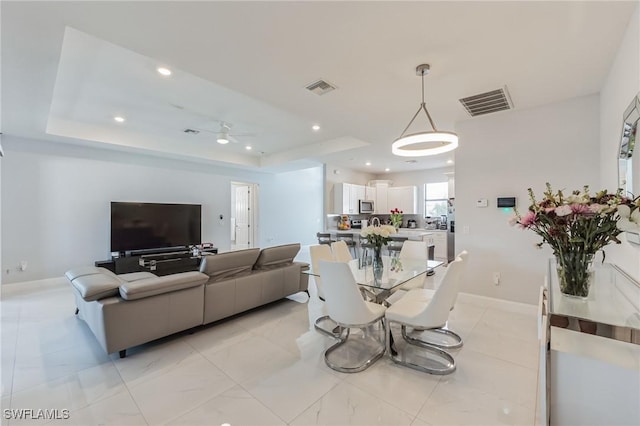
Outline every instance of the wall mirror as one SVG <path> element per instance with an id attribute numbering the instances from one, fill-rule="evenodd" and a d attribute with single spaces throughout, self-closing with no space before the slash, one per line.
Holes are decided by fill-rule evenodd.
<path id="1" fill-rule="evenodd" d="M 623 188 L 623 193 L 630 197 L 640 195 L 640 152 L 636 153 L 635 148 L 636 137 L 638 132 L 638 127 L 640 120 L 640 93 L 638 93 L 623 114 L 623 120 L 620 145 L 618 159 L 618 168 L 619 188 Z"/>

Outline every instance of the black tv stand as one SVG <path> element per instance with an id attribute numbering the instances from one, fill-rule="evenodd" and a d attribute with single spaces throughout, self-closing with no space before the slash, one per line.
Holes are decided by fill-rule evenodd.
<path id="1" fill-rule="evenodd" d="M 117 274 L 121 274 L 137 272 L 151 272 L 160 276 L 182 272 L 195 271 L 199 270 L 201 260 L 203 256 L 214 254 L 218 252 L 217 248 L 211 248 L 200 250 L 201 255 L 194 256 L 190 250 L 186 249 L 176 250 L 175 247 L 167 251 L 167 249 L 154 249 L 131 252 L 124 256 L 105 261 L 96 261 L 95 266 L 106 268 Z M 145 254 L 140 254 L 140 252 L 145 252 Z"/>

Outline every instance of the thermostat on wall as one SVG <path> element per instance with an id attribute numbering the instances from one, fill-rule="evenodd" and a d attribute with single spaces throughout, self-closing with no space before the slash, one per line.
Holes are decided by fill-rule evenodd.
<path id="1" fill-rule="evenodd" d="M 488 199 L 480 199 L 476 201 L 476 207 L 488 207 Z"/>
<path id="2" fill-rule="evenodd" d="M 516 205 L 516 198 L 514 197 L 498 197 L 497 200 L 497 207 L 500 208 L 511 207 L 515 207 Z"/>

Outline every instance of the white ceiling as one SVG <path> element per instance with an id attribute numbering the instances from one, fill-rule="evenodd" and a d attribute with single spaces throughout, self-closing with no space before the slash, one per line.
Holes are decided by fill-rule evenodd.
<path id="1" fill-rule="evenodd" d="M 599 92 L 637 1 L 527 2 L 173 2 L 1 2 L 2 31 L 2 132 L 6 134 L 66 143 L 86 144 L 269 171 L 290 169 L 325 162 L 363 172 L 382 173 L 387 166 L 394 172 L 444 167 L 453 154 L 419 158 L 415 165 L 391 154 L 391 142 L 397 137 L 420 105 L 420 80 L 415 73 L 416 64 L 431 63 L 432 71 L 425 79 L 427 106 L 440 130 L 453 130 L 457 121 L 471 119 L 457 99 L 507 86 L 516 110 Z M 238 143 L 217 145 L 214 134 L 221 121 L 230 122 Z M 321 97 L 307 91 L 305 86 L 321 77 L 339 88 Z M 154 70 L 161 65 L 174 70 L 171 77 L 162 77 Z M 198 135 L 184 135 L 184 128 L 202 129 Z M 121 124 L 113 122 L 113 115 L 124 115 L 128 120 Z M 322 126 L 319 132 L 310 131 L 312 123 Z"/>

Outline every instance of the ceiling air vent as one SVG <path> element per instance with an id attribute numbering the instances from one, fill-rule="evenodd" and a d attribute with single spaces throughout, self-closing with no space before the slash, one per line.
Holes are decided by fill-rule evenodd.
<path id="1" fill-rule="evenodd" d="M 306 86 L 306 89 L 318 95 L 323 95 L 337 88 L 335 86 L 323 80 L 318 80 Z"/>
<path id="2" fill-rule="evenodd" d="M 198 134 L 201 132 L 198 130 L 188 128 L 184 130 L 184 133 L 189 134 Z"/>
<path id="3" fill-rule="evenodd" d="M 512 104 L 506 85 L 504 88 L 460 99 L 460 101 L 470 115 L 475 116 L 511 109 L 512 108 Z"/>

